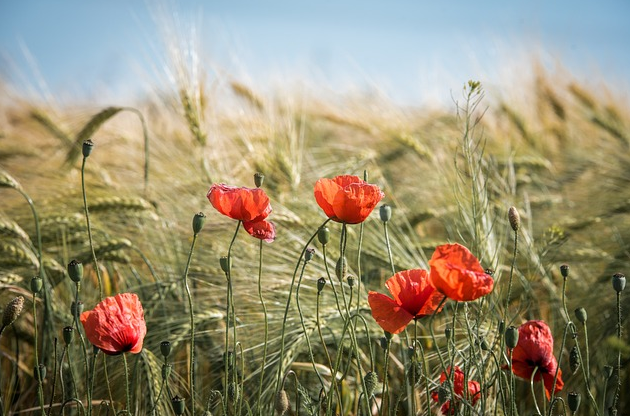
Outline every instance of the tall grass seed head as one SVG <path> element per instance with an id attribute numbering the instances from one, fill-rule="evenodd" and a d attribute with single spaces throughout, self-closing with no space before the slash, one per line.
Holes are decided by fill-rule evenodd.
<path id="1" fill-rule="evenodd" d="M 82 147 L 82 154 L 84 158 L 85 158 L 89 157 L 92 152 L 94 145 L 94 144 L 91 140 L 87 139 L 89 140 L 84 141 Z"/>
<path id="2" fill-rule="evenodd" d="M 39 277 L 37 276 L 32 278 L 30 282 L 30 286 L 32 293 L 36 294 L 40 292 L 42 290 L 43 284 L 43 280 Z"/>
<path id="3" fill-rule="evenodd" d="M 183 415 L 185 411 L 185 399 L 180 397 L 181 396 L 176 395 L 171 399 L 171 403 L 175 414 L 178 415 Z"/>
<path id="4" fill-rule="evenodd" d="M 82 263 L 76 260 L 72 260 L 67 266 L 67 271 L 70 278 L 73 282 L 78 283 L 82 280 L 83 274 L 84 269 Z"/>
<path id="5" fill-rule="evenodd" d="M 72 342 L 74 338 L 74 328 L 71 326 L 67 326 L 63 328 L 62 333 L 63 338 L 66 345 L 69 346 Z"/>
<path id="6" fill-rule="evenodd" d="M 382 204 L 379 209 L 379 213 L 381 221 L 385 223 L 387 222 L 391 219 L 392 215 L 392 211 L 391 206 L 387 204 Z"/>
<path id="7" fill-rule="evenodd" d="M 290 407 L 289 398 L 287 392 L 283 389 L 276 394 L 274 404 L 274 408 L 277 415 L 282 416 L 286 414 Z"/>
<path id="8" fill-rule="evenodd" d="M 206 220 L 206 215 L 202 212 L 200 212 L 194 215 L 192 225 L 193 231 L 195 235 L 199 233 L 202 229 L 204 225 Z"/>
<path id="9" fill-rule="evenodd" d="M 512 206 L 511 206 L 508 211 L 508 219 L 511 227 L 516 233 L 520 228 L 520 222 L 521 224 L 520 215 L 516 207 Z"/>
<path id="10" fill-rule="evenodd" d="M 626 277 L 621 273 L 615 273 L 612 278 L 612 285 L 614 289 L 617 293 L 624 291 L 626 284 Z"/>
<path id="11" fill-rule="evenodd" d="M 573 391 L 568 394 L 567 401 L 569 409 L 574 413 L 576 413 L 579 408 L 581 401 L 581 396 L 579 392 L 577 392 Z"/>
<path id="12" fill-rule="evenodd" d="M 515 326 L 511 326 L 506 330 L 505 335 L 506 346 L 511 349 L 515 348 L 517 346 L 519 337 L 519 333 L 518 328 L 514 327 Z"/>
<path id="13" fill-rule="evenodd" d="M 584 324 L 587 322 L 588 314 L 587 316 L 587 312 L 584 307 L 579 307 L 575 309 L 575 315 L 577 319 L 580 323 Z"/>
<path id="14" fill-rule="evenodd" d="M 10 175 L 3 170 L 0 169 L 0 188 L 10 188 L 19 190 L 21 188 L 18 182 Z"/>
<path id="15" fill-rule="evenodd" d="M 329 243 L 330 237 L 330 232 L 329 228 L 324 226 L 325 227 L 321 227 L 318 231 L 317 238 L 318 236 L 318 241 L 324 246 Z"/>
<path id="16" fill-rule="evenodd" d="M 17 320 L 23 309 L 24 303 L 24 299 L 22 296 L 18 296 L 9 302 L 5 308 L 3 312 L 2 323 L 2 327 L 7 327 Z"/>
<path id="17" fill-rule="evenodd" d="M 265 178 L 264 174 L 258 172 L 254 174 L 254 182 L 256 187 L 259 188 L 263 185 L 264 179 Z"/>
<path id="18" fill-rule="evenodd" d="M 569 265 L 565 264 L 564 264 L 560 266 L 560 271 L 563 278 L 566 279 L 569 275 L 569 269 L 570 271 Z"/>

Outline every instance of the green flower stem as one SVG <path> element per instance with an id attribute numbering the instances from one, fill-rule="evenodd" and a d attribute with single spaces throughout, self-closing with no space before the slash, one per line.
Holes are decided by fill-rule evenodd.
<path id="1" fill-rule="evenodd" d="M 512 364 L 513 362 L 513 349 L 510 349 L 509 358 L 508 364 L 510 373 L 510 409 L 511 409 L 510 413 L 512 416 L 519 415 L 516 407 L 515 394 L 515 381 Z"/>
<path id="2" fill-rule="evenodd" d="M 361 301 L 361 292 L 362 270 L 361 264 L 362 262 L 362 248 L 364 232 L 364 221 L 360 225 L 359 238 L 357 252 L 357 300 L 356 313 L 359 313 L 360 309 Z"/>
<path id="3" fill-rule="evenodd" d="M 259 256 L 258 279 L 258 292 L 260 301 L 263 309 L 264 319 L 264 331 L 263 354 L 260 372 L 260 379 L 258 397 L 258 412 L 259 416 L 262 416 L 262 410 L 263 408 L 261 399 L 262 395 L 264 376 L 267 355 L 268 341 L 268 315 L 262 292 L 262 276 L 263 254 L 263 240 L 259 240 Z"/>
<path id="4" fill-rule="evenodd" d="M 321 328 L 320 313 L 320 304 L 321 292 L 318 291 L 317 295 L 316 308 L 316 324 L 321 344 L 325 354 L 328 364 L 332 377 L 336 377 L 336 374 L 333 373 L 333 366 L 331 358 L 325 341 L 323 335 Z M 336 389 L 335 392 L 339 401 L 341 401 L 341 395 L 339 389 Z"/>
<path id="5" fill-rule="evenodd" d="M 450 383 L 451 376 L 447 371 L 447 367 L 439 348 L 437 346 L 437 341 L 435 336 L 434 331 L 433 325 L 435 316 L 438 310 L 443 306 L 447 299 L 445 295 L 438 306 L 433 312 L 430 318 L 429 323 L 429 327 L 432 340 L 436 348 L 436 351 L 438 356 L 443 370 L 447 376 Z"/>
<path id="6" fill-rule="evenodd" d="M 489 352 L 493 359 L 498 372 L 494 373 L 499 375 L 497 376 L 495 374 L 495 381 L 498 377 L 499 391 L 499 395 L 495 395 L 494 414 L 495 416 L 497 415 L 498 405 L 497 405 L 499 397 L 501 397 L 503 405 L 503 414 L 507 414 L 506 411 L 507 402 L 505 396 L 505 392 L 503 388 L 503 381 L 502 377 L 504 373 L 501 369 L 501 367 L 497 358 L 492 349 L 490 349 Z M 506 382 L 507 385 L 507 379 Z"/>
<path id="7" fill-rule="evenodd" d="M 129 373 L 127 360 L 126 356 L 128 355 L 125 353 L 122 354 L 123 358 L 124 367 L 125 375 L 125 379 L 126 401 L 126 412 L 129 416 L 130 415 L 132 414 L 131 409 L 130 388 L 129 383 Z"/>
<path id="8" fill-rule="evenodd" d="M 588 336 L 586 330 L 586 325 L 584 322 L 583 326 L 585 331 L 586 355 L 586 367 L 582 357 L 581 350 L 576 339 L 576 343 L 580 365 L 582 373 L 585 383 L 586 391 L 592 406 L 597 416 L 601 416 L 598 408 L 597 403 L 591 392 L 590 379 L 589 370 L 590 372 L 590 367 L 588 355 Z"/>
<path id="9" fill-rule="evenodd" d="M 32 296 L 33 310 L 33 315 L 34 337 L 34 356 L 35 366 L 34 364 L 35 373 L 34 375 L 37 381 L 38 385 L 38 391 L 39 403 L 41 410 L 41 414 L 45 416 L 45 407 L 43 391 L 41 373 L 39 370 L 38 345 L 38 333 L 37 316 L 36 299 L 36 295 L 34 292 Z"/>
<path id="10" fill-rule="evenodd" d="M 554 377 L 554 382 L 552 391 L 550 401 L 553 402 L 555 397 L 555 388 L 560 369 L 562 358 L 568 330 L 572 328 L 572 333 L 575 337 L 576 331 L 574 323 L 570 319 L 566 305 L 566 290 L 567 280 L 566 276 L 563 280 L 562 296 L 562 300 L 563 310 L 565 314 L 567 321 L 565 328 L 558 358 L 558 362 L 556 371 Z"/>
<path id="11" fill-rule="evenodd" d="M 430 414 L 430 410 L 431 396 L 430 392 L 428 376 L 427 377 L 428 372 L 427 363 L 423 347 L 421 342 L 416 343 L 419 347 L 420 353 L 420 357 L 422 362 L 423 376 L 425 384 L 426 399 L 427 407 L 427 414 Z"/>
<path id="12" fill-rule="evenodd" d="M 229 340 L 230 318 L 230 314 L 232 314 L 233 330 L 233 335 L 234 351 L 236 348 L 236 324 L 233 303 L 232 283 L 231 274 L 231 256 L 232 248 L 238 234 L 242 221 L 238 220 L 236 228 L 228 249 L 227 260 L 227 271 L 225 272 L 227 281 L 227 296 L 226 319 L 225 348 L 225 357 L 224 392 L 223 396 L 224 400 L 224 406 L 226 409 L 229 407 L 227 402 L 229 398 L 228 390 L 229 386 L 229 370 L 230 366 L 229 353 Z"/>
<path id="13" fill-rule="evenodd" d="M 97 277 L 99 288 L 99 301 L 103 301 L 103 288 L 102 279 L 94 247 L 89 213 L 86 190 L 85 185 L 85 166 L 87 158 L 83 156 L 81 171 L 81 176 L 82 192 L 86 222 L 88 233 L 89 243 L 90 247 L 95 270 Z"/>
<path id="14" fill-rule="evenodd" d="M 505 317 L 507 322 L 512 287 L 513 277 L 518 250 L 518 230 L 514 232 L 514 244 L 512 260 L 511 264 L 509 277 L 508 284 L 508 289 L 505 304 Z"/>
<path id="15" fill-rule="evenodd" d="M 57 339 L 55 338 L 53 346 L 53 360 L 54 364 L 53 371 L 53 377 L 52 386 L 49 405 L 48 407 L 47 416 L 50 416 L 51 411 L 54 400 L 56 386 L 57 376 Z M 0 407 L 0 416 L 1 416 L 4 410 Z M 0 397 L 0 405 L 2 407 L 1 395 Z"/>
<path id="16" fill-rule="evenodd" d="M 195 328 L 193 304 L 192 296 L 188 282 L 188 274 L 196 241 L 199 233 L 194 233 L 184 273 L 183 280 L 188 300 L 189 307 L 190 327 L 190 356 L 189 365 L 190 369 L 189 386 L 191 397 L 191 415 L 195 416 L 195 364 L 194 356 L 195 346 Z"/>
<path id="17" fill-rule="evenodd" d="M 275 395 L 280 391 L 283 371 L 282 367 L 283 365 L 285 353 L 285 347 L 286 323 L 291 301 L 291 296 L 299 268 L 301 262 L 309 245 L 316 237 L 320 228 L 324 227 L 331 219 L 326 219 L 310 238 L 304 246 L 294 270 L 291 283 L 284 314 L 281 332 L 280 359 L 279 357 L 276 387 Z"/>
<path id="18" fill-rule="evenodd" d="M 92 408 L 89 385 L 89 370 L 86 343 L 83 334 L 80 329 L 79 324 L 79 316 L 75 315 L 73 318 L 73 324 L 79 336 L 81 342 L 84 360 L 84 368 L 86 380 L 85 391 L 87 396 L 88 410 L 88 415 L 91 415 Z M 80 289 L 80 283 L 76 283 L 75 300 L 75 305 L 78 306 Z"/>
<path id="19" fill-rule="evenodd" d="M 621 349 L 618 349 L 617 360 L 617 383 L 614 396 L 613 403 L 611 407 L 616 410 L 621 388 Z M 621 292 L 617 290 L 616 297 L 617 323 L 617 338 L 621 341 L 622 318 L 621 303 Z"/>
<path id="20" fill-rule="evenodd" d="M 383 380 L 382 401 L 381 408 L 378 416 L 383 416 L 383 411 L 385 408 L 387 409 L 386 416 L 389 416 L 390 414 L 389 396 L 388 383 L 389 359 L 391 343 L 391 338 L 389 338 L 386 345 L 385 352 L 384 372 L 383 376 Z"/>
<path id="21" fill-rule="evenodd" d="M 534 389 L 534 379 L 535 375 L 539 368 L 536 366 L 530 378 L 530 389 L 532 394 L 532 398 L 537 412 L 537 414 L 543 414 L 540 410 L 539 406 L 537 402 L 536 395 Z"/>
<path id="22" fill-rule="evenodd" d="M 387 223 L 389 222 L 383 222 L 385 240 L 386 242 L 386 246 L 390 265 L 392 274 L 393 275 L 396 273 L 394 264 L 393 259 L 392 251 L 390 242 L 388 228 Z"/>
<path id="23" fill-rule="evenodd" d="M 74 390 L 74 397 L 77 398 L 79 397 L 77 384 L 76 379 L 74 373 L 73 364 L 72 366 L 73 361 L 71 357 L 71 350 L 67 347 L 65 347 L 70 373 L 70 377 Z M 63 359 L 63 355 L 62 353 L 62 357 Z"/>
<path id="24" fill-rule="evenodd" d="M 309 357 L 311 361 L 313 369 L 319 381 L 322 389 L 326 386 L 317 368 L 317 365 L 315 361 L 312 347 L 306 326 L 304 321 L 304 317 L 302 311 L 300 303 L 299 293 L 303 276 L 308 261 L 304 261 L 299 275 L 298 280 L 296 287 L 296 303 L 301 324 L 306 341 L 309 353 Z"/>
<path id="25" fill-rule="evenodd" d="M 114 404 L 112 392 L 109 379 L 107 365 L 107 355 L 103 353 L 103 368 L 106 385 L 109 399 L 111 405 L 113 410 L 115 411 L 115 406 Z"/>
<path id="26" fill-rule="evenodd" d="M 65 414 L 65 406 L 69 403 L 73 402 L 77 404 L 77 405 L 81 410 L 84 415 L 85 415 L 85 409 L 83 404 L 79 399 L 75 398 L 72 398 L 65 400 L 62 404 L 60 412 L 63 414 Z"/>

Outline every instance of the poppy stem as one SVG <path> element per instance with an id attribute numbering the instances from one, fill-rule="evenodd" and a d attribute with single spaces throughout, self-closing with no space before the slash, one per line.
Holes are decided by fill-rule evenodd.
<path id="1" fill-rule="evenodd" d="M 530 388 L 532 395 L 532 396 L 537 413 L 538 414 L 543 414 L 540 410 L 539 406 L 537 402 L 536 395 L 534 389 L 534 379 L 535 375 L 539 368 L 540 367 L 536 366 L 533 371 L 530 378 Z"/>
<path id="2" fill-rule="evenodd" d="M 80 313 L 79 312 L 79 295 L 81 286 L 78 281 L 75 286 L 76 286 L 75 297 L 75 315 L 73 318 L 75 327 L 80 339 L 83 353 L 84 361 L 84 369 L 86 377 L 86 384 L 85 386 L 88 403 L 88 414 L 92 415 L 91 414 L 92 409 L 90 393 L 89 384 L 89 369 L 88 362 L 87 349 L 85 341 L 83 334 L 80 329 L 79 324 Z"/>
<path id="3" fill-rule="evenodd" d="M 617 405 L 619 398 L 621 387 L 621 349 L 618 349 L 617 360 L 617 383 L 614 396 L 613 403 L 611 407 L 616 412 Z M 617 319 L 618 317 L 617 326 L 617 338 L 621 341 L 622 318 L 621 305 L 621 291 L 616 291 L 616 299 Z"/>
<path id="4" fill-rule="evenodd" d="M 387 222 L 383 222 L 384 232 L 385 239 L 388 256 L 392 274 L 393 275 L 396 273 L 394 264 L 389 235 L 388 229 Z"/>
<path id="5" fill-rule="evenodd" d="M 224 407 L 228 410 L 229 391 L 228 393 L 229 385 L 229 372 L 230 368 L 229 349 L 230 314 L 232 314 L 233 334 L 234 350 L 236 347 L 236 325 L 233 304 L 233 300 L 231 272 L 231 264 L 232 266 L 231 256 L 232 248 L 235 241 L 242 221 L 238 220 L 236 228 L 228 249 L 227 258 L 227 265 L 225 273 L 227 281 L 227 295 L 226 322 L 225 345 L 225 354 L 224 358 L 225 362 L 224 387 Z"/>
<path id="6" fill-rule="evenodd" d="M 385 350 L 385 356 L 383 381 L 382 400 L 380 416 L 383 416 L 383 411 L 386 407 L 387 411 L 385 415 L 390 416 L 390 410 L 388 382 L 389 360 L 390 351 L 391 343 L 391 337 L 387 337 L 387 342 Z"/>
<path id="7" fill-rule="evenodd" d="M 34 375 L 38 385 L 38 392 L 39 402 L 41 410 L 42 415 L 45 415 L 45 407 L 43 391 L 42 384 L 41 372 L 39 367 L 38 350 L 38 341 L 37 318 L 36 298 L 36 294 L 34 291 L 32 296 L 33 310 L 33 316 L 34 338 Z"/>
<path id="8" fill-rule="evenodd" d="M 123 356 L 123 360 L 125 373 L 125 379 L 126 401 L 126 412 L 128 415 L 132 415 L 131 408 L 130 392 L 129 385 L 129 376 L 128 365 L 126 356 L 126 352 L 121 355 Z"/>
<path id="9" fill-rule="evenodd" d="M 337 377 L 333 372 L 333 367 L 331 358 L 325 341 L 323 335 L 321 328 L 320 313 L 320 307 L 321 291 L 318 291 L 317 295 L 316 306 L 316 324 L 321 344 L 325 354 L 332 377 Z M 339 401 L 341 401 L 341 395 L 338 388 L 335 391 L 335 392 Z"/>
<path id="10" fill-rule="evenodd" d="M 505 318 L 509 321 L 508 313 L 510 302 L 514 270 L 518 251 L 518 228 L 514 233 L 514 242 L 513 253 L 508 283 L 508 287 L 506 299 L 505 304 Z"/>
<path id="11" fill-rule="evenodd" d="M 82 161 L 81 174 L 81 178 L 82 192 L 84 207 L 84 211 L 86 219 L 86 223 L 90 248 L 95 271 L 97 276 L 98 283 L 99 289 L 99 301 L 103 301 L 103 288 L 102 279 L 95 251 L 93 240 L 90 220 L 85 183 L 85 168 L 87 157 L 84 156 Z"/>
<path id="12" fill-rule="evenodd" d="M 258 292 L 264 315 L 264 333 L 263 352 L 262 363 L 260 369 L 260 379 L 258 397 L 258 412 L 259 416 L 262 416 L 263 405 L 261 400 L 262 396 L 263 385 L 266 362 L 268 342 L 268 317 L 266 305 L 262 293 L 262 276 L 263 254 L 263 240 L 259 240 L 259 256 L 258 279 Z"/>
<path id="13" fill-rule="evenodd" d="M 195 416 L 195 361 L 194 357 L 195 347 L 195 328 L 193 304 L 192 296 L 188 282 L 188 274 L 196 241 L 198 236 L 196 231 L 193 236 L 193 237 L 184 273 L 183 280 L 188 300 L 190 321 L 190 359 L 189 364 L 190 372 L 189 385 L 191 397 L 191 415 Z"/>

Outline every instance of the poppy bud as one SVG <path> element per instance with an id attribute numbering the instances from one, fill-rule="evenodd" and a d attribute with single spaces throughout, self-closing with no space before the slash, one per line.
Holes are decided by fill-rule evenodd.
<path id="1" fill-rule="evenodd" d="M 586 310 L 582 307 L 580 307 L 575 309 L 575 315 L 579 322 L 583 324 L 585 324 L 587 321 L 587 314 Z"/>
<path id="2" fill-rule="evenodd" d="M 62 333 L 65 344 L 68 346 L 72 343 L 74 336 L 74 328 L 71 326 L 67 326 L 63 328 Z"/>
<path id="3" fill-rule="evenodd" d="M 43 280 L 39 277 L 33 277 L 30 282 L 31 291 L 35 294 L 39 293 L 41 290 L 43 286 Z"/>
<path id="4" fill-rule="evenodd" d="M 498 324 L 498 332 L 502 334 L 503 333 L 505 332 L 505 322 L 504 320 L 500 320 Z"/>
<path id="5" fill-rule="evenodd" d="M 166 359 L 168 358 L 171 352 L 171 342 L 167 340 L 166 341 L 162 341 L 160 344 L 160 349 L 161 353 L 164 357 Z"/>
<path id="6" fill-rule="evenodd" d="M 347 272 L 347 262 L 345 257 L 341 256 L 337 261 L 335 269 L 335 273 L 337 278 L 341 281 L 345 276 Z"/>
<path id="7" fill-rule="evenodd" d="M 321 293 L 324 288 L 326 283 L 326 279 L 324 277 L 320 277 L 317 282 L 317 288 L 318 294 Z"/>
<path id="8" fill-rule="evenodd" d="M 384 336 L 379 339 L 380 345 L 383 350 L 387 350 L 388 342 L 388 341 L 387 337 Z"/>
<path id="9" fill-rule="evenodd" d="M 606 379 L 610 379 L 612 377 L 614 370 L 614 369 L 612 366 L 606 365 L 604 367 L 604 373 L 606 377 Z"/>
<path id="10" fill-rule="evenodd" d="M 580 360 L 579 351 L 577 345 L 574 345 L 571 350 L 570 353 L 569 358 L 570 368 L 573 374 L 575 374 L 579 368 L 581 363 Z"/>
<path id="11" fill-rule="evenodd" d="M 452 335 L 452 329 L 448 326 L 447 326 L 444 331 L 445 336 L 447 340 L 450 340 Z"/>
<path id="12" fill-rule="evenodd" d="M 89 140 L 84 141 L 82 147 L 82 154 L 84 158 L 85 158 L 89 157 L 93 149 L 94 145 L 94 144 L 91 140 L 87 139 Z"/>
<path id="13" fill-rule="evenodd" d="M 24 303 L 24 299 L 22 296 L 18 296 L 9 302 L 5 308 L 3 312 L 2 323 L 2 328 L 6 327 L 12 324 L 19 316 L 23 308 Z"/>
<path id="14" fill-rule="evenodd" d="M 390 206 L 386 204 L 380 206 L 379 213 L 381 221 L 386 223 L 390 220 L 392 215 L 392 211 L 391 206 Z"/>
<path id="15" fill-rule="evenodd" d="M 282 416 L 290 409 L 289 398 L 287 393 L 284 389 L 279 391 L 276 395 L 275 399 L 274 406 L 276 413 L 280 416 Z"/>
<path id="16" fill-rule="evenodd" d="M 578 409 L 581 401 L 581 397 L 580 393 L 576 392 L 570 392 L 568 395 L 567 401 L 569 409 L 574 413 L 577 412 Z"/>
<path id="17" fill-rule="evenodd" d="M 484 271 L 484 273 L 488 275 L 493 277 L 495 272 L 495 270 L 491 268 L 486 268 Z"/>
<path id="18" fill-rule="evenodd" d="M 393 338 L 393 334 L 387 331 L 384 331 L 385 338 L 389 341 L 390 340 Z"/>
<path id="19" fill-rule="evenodd" d="M 350 275 L 347 278 L 348 285 L 352 288 L 354 285 L 355 280 L 354 276 Z"/>
<path id="20" fill-rule="evenodd" d="M 220 265 L 223 272 L 228 273 L 229 273 L 232 265 L 231 257 L 230 259 L 228 256 L 222 256 L 220 259 Z"/>
<path id="21" fill-rule="evenodd" d="M 72 260 L 67 266 L 67 268 L 68 274 L 71 280 L 76 283 L 80 283 L 81 280 L 83 276 L 83 267 L 82 263 L 76 260 Z"/>
<path id="22" fill-rule="evenodd" d="M 565 280 L 568 277 L 569 273 L 569 266 L 566 264 L 564 264 L 560 266 L 560 270 L 561 274 Z"/>
<path id="23" fill-rule="evenodd" d="M 71 312 L 72 316 L 77 318 L 78 319 L 83 311 L 84 307 L 84 305 L 82 301 L 73 301 L 71 305 Z"/>
<path id="24" fill-rule="evenodd" d="M 163 364 L 162 367 L 162 378 L 163 380 L 167 380 L 169 378 L 172 368 L 172 364 Z"/>
<path id="25" fill-rule="evenodd" d="M 262 186 L 265 177 L 263 173 L 258 172 L 254 174 L 254 182 L 256 187 L 259 188 Z"/>
<path id="26" fill-rule="evenodd" d="M 479 343 L 481 350 L 486 351 L 487 351 L 490 349 L 488 344 L 485 338 L 481 338 L 479 342 Z"/>
<path id="27" fill-rule="evenodd" d="M 45 365 L 43 364 L 39 364 L 39 365 L 34 367 L 34 375 L 35 379 L 41 382 L 42 381 L 46 378 L 47 371 Z"/>
<path id="28" fill-rule="evenodd" d="M 371 371 L 364 376 L 364 380 L 366 391 L 366 393 L 367 397 L 371 397 L 374 393 L 377 386 L 378 380 L 378 376 L 375 372 Z"/>
<path id="29" fill-rule="evenodd" d="M 183 415 L 185 411 L 185 399 L 182 398 L 176 395 L 176 396 L 171 399 L 171 403 L 175 414 L 178 415 Z"/>
<path id="30" fill-rule="evenodd" d="M 329 228 L 324 226 L 319 229 L 317 234 L 318 240 L 321 244 L 325 246 L 329 241 L 330 239 L 330 232 Z"/>
<path id="31" fill-rule="evenodd" d="M 613 275 L 612 280 L 612 285 L 615 291 L 618 293 L 622 292 L 625 288 L 626 283 L 626 279 L 624 275 L 620 273 L 617 273 Z"/>
<path id="32" fill-rule="evenodd" d="M 192 226 L 194 234 L 197 235 L 202 229 L 204 225 L 206 220 L 206 215 L 202 212 L 198 212 L 200 213 L 195 214 L 193 218 Z"/>
<path id="33" fill-rule="evenodd" d="M 312 248 L 307 248 L 305 252 L 305 262 L 307 263 L 311 261 L 314 256 L 315 250 Z"/>
<path id="34" fill-rule="evenodd" d="M 513 326 L 511 326 L 506 330 L 505 335 L 506 346 L 511 349 L 515 348 L 516 347 L 518 343 L 519 333 L 517 328 Z"/>
<path id="35" fill-rule="evenodd" d="M 516 232 L 519 230 L 520 226 L 520 216 L 517 210 L 514 206 L 511 206 L 508 211 L 508 218 L 511 228 Z"/>

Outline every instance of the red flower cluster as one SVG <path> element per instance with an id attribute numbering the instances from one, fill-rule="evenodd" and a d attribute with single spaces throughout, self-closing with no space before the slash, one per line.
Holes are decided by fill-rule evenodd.
<path id="1" fill-rule="evenodd" d="M 432 285 L 440 292 L 449 298 L 458 301 L 471 301 L 488 294 L 492 291 L 494 282 L 493 278 L 485 273 L 478 260 L 468 249 L 461 245 L 457 244 L 448 244 L 437 247 L 429 263 L 431 268 L 430 277 Z"/>
<path id="2" fill-rule="evenodd" d="M 223 184 L 213 184 L 206 196 L 215 209 L 222 214 L 239 221 L 242 221 L 245 229 L 252 236 L 267 242 L 272 242 L 275 238 L 275 228 L 274 224 L 265 220 L 272 210 L 269 199 L 264 190 L 257 188 L 236 187 Z"/>
<path id="3" fill-rule="evenodd" d="M 448 369 L 448 373 L 451 373 L 453 378 L 453 392 L 455 396 L 455 400 L 449 400 L 442 404 L 441 409 L 440 407 L 441 414 L 449 415 L 458 413 L 457 410 L 464 396 L 464 385 L 465 377 L 463 371 L 458 366 L 454 366 L 454 375 L 450 366 Z M 479 399 L 481 394 L 480 384 L 476 381 L 468 381 L 468 389 L 466 399 L 473 407 Z M 447 380 L 447 373 L 443 372 L 440 374 L 440 386 Z M 439 402 L 439 395 L 437 391 L 432 391 L 432 397 L 435 402 Z M 454 405 L 451 407 L 451 402 Z"/>
<path id="4" fill-rule="evenodd" d="M 529 381 L 535 369 L 537 368 L 533 381 L 538 381 L 543 380 L 548 400 L 551 396 L 552 391 L 558 391 L 562 390 L 564 384 L 561 376 L 562 372 L 558 367 L 557 361 L 553 353 L 553 337 L 550 329 L 544 321 L 536 320 L 526 322 L 520 326 L 518 330 L 519 334 L 517 346 L 512 350 L 512 370 L 515 375 Z M 558 377 L 554 387 L 554 381 L 556 370 L 558 370 Z"/>
<path id="5" fill-rule="evenodd" d="M 88 341 L 108 355 L 117 355 L 125 352 L 138 353 L 142 350 L 144 337 L 147 331 L 142 306 L 137 295 L 130 293 L 123 293 L 112 297 L 108 297 L 101 302 L 91 311 L 83 312 L 80 317 L 81 322 L 85 330 Z"/>
<path id="6" fill-rule="evenodd" d="M 324 178 L 318 180 L 315 185 L 314 190 L 315 199 L 327 216 L 334 221 L 350 224 L 357 224 L 362 222 L 368 217 L 375 207 L 382 199 L 385 196 L 377 185 L 370 184 L 360 179 L 359 177 L 350 175 L 342 175 L 332 179 Z"/>
<path id="7" fill-rule="evenodd" d="M 373 317 L 384 330 L 393 334 L 401 333 L 411 320 L 432 314 L 438 307 L 443 295 L 437 292 L 430 283 L 427 271 L 419 269 L 400 271 L 386 281 L 386 285 L 393 297 L 393 300 L 388 296 L 372 291 L 368 293 L 368 299 L 372 312 Z"/>

